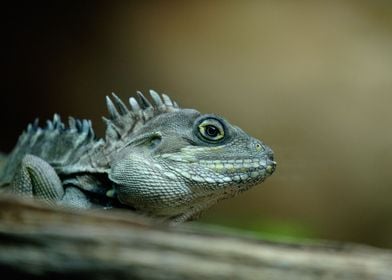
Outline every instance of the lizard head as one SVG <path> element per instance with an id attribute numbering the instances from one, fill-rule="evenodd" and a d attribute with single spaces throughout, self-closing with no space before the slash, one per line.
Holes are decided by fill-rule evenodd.
<path id="1" fill-rule="evenodd" d="M 107 126 L 107 141 L 111 159 L 109 177 L 114 184 L 114 189 L 120 202 L 156 216 L 161 216 L 179 221 L 188 220 L 204 209 L 223 199 L 231 197 L 263 181 L 274 172 L 276 164 L 274 160 L 272 150 L 262 142 L 250 136 L 238 127 L 231 124 L 224 118 L 213 114 L 204 114 L 192 109 L 181 109 L 165 95 L 160 96 L 151 90 L 154 106 L 139 92 L 139 103 L 134 99 L 130 99 L 132 110 L 128 110 L 124 104 L 114 95 L 114 104 L 108 98 L 108 105 L 111 118 L 106 120 Z"/>

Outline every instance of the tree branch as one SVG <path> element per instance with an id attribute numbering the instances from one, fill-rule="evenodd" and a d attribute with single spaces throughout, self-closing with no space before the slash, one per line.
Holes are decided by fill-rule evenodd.
<path id="1" fill-rule="evenodd" d="M 392 279 L 392 255 L 390 251 L 359 245 L 330 243 L 304 244 L 281 243 L 266 241 L 214 231 L 190 224 L 171 227 L 160 224 L 155 221 L 118 210 L 110 211 L 86 211 L 80 212 L 58 208 L 49 208 L 33 201 L 26 201 L 11 196 L 0 196 L 0 267 L 3 272 L 11 273 L 13 279 L 64 279 L 72 277 L 74 279 L 273 279 Z"/>

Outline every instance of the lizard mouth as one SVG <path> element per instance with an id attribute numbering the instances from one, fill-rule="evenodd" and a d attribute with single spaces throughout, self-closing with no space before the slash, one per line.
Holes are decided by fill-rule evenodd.
<path id="1" fill-rule="evenodd" d="M 261 158 L 257 159 L 253 158 L 254 159 L 230 160 L 200 160 L 198 164 L 208 169 L 221 176 L 224 176 L 224 180 L 227 182 L 238 183 L 257 183 L 263 181 L 267 177 L 273 174 L 276 168 L 276 162 L 268 158 Z"/>
<path id="2" fill-rule="evenodd" d="M 269 173 L 273 173 L 276 167 L 276 162 L 269 159 L 261 158 L 262 159 L 257 159 L 223 160 L 200 160 L 198 164 L 203 165 L 211 169 L 218 171 L 222 171 L 230 173 L 241 172 L 254 171 L 261 170 L 265 170 Z"/>

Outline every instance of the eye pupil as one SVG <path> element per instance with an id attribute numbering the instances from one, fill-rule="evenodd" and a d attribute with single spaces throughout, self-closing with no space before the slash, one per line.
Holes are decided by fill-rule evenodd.
<path id="1" fill-rule="evenodd" d="M 219 131 L 217 127 L 211 125 L 207 125 L 205 130 L 207 135 L 211 137 L 216 137 L 218 135 Z"/>
<path id="2" fill-rule="evenodd" d="M 218 120 L 214 118 L 207 118 L 200 122 L 197 128 L 198 130 L 198 134 L 196 134 L 202 138 L 202 140 L 209 142 L 209 143 L 214 142 L 214 143 L 219 141 L 223 139 L 225 135 L 225 132 L 223 124 Z"/>

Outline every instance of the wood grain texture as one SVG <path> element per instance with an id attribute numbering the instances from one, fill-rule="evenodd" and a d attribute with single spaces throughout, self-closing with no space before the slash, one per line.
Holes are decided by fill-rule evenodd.
<path id="1" fill-rule="evenodd" d="M 68 209 L 50 208 L 33 201 L 2 195 L 0 199 L 0 268 L 3 273 L 11 273 L 13 279 L 93 279 L 294 279 L 377 279 L 386 280 L 392 279 L 392 252 L 367 246 L 348 244 L 340 244 L 329 242 L 314 242 L 306 244 L 281 243 L 268 241 L 207 229 L 201 225 L 187 224 L 174 227 L 167 226 L 152 220 L 121 211 L 91 211 L 79 212 Z"/>

